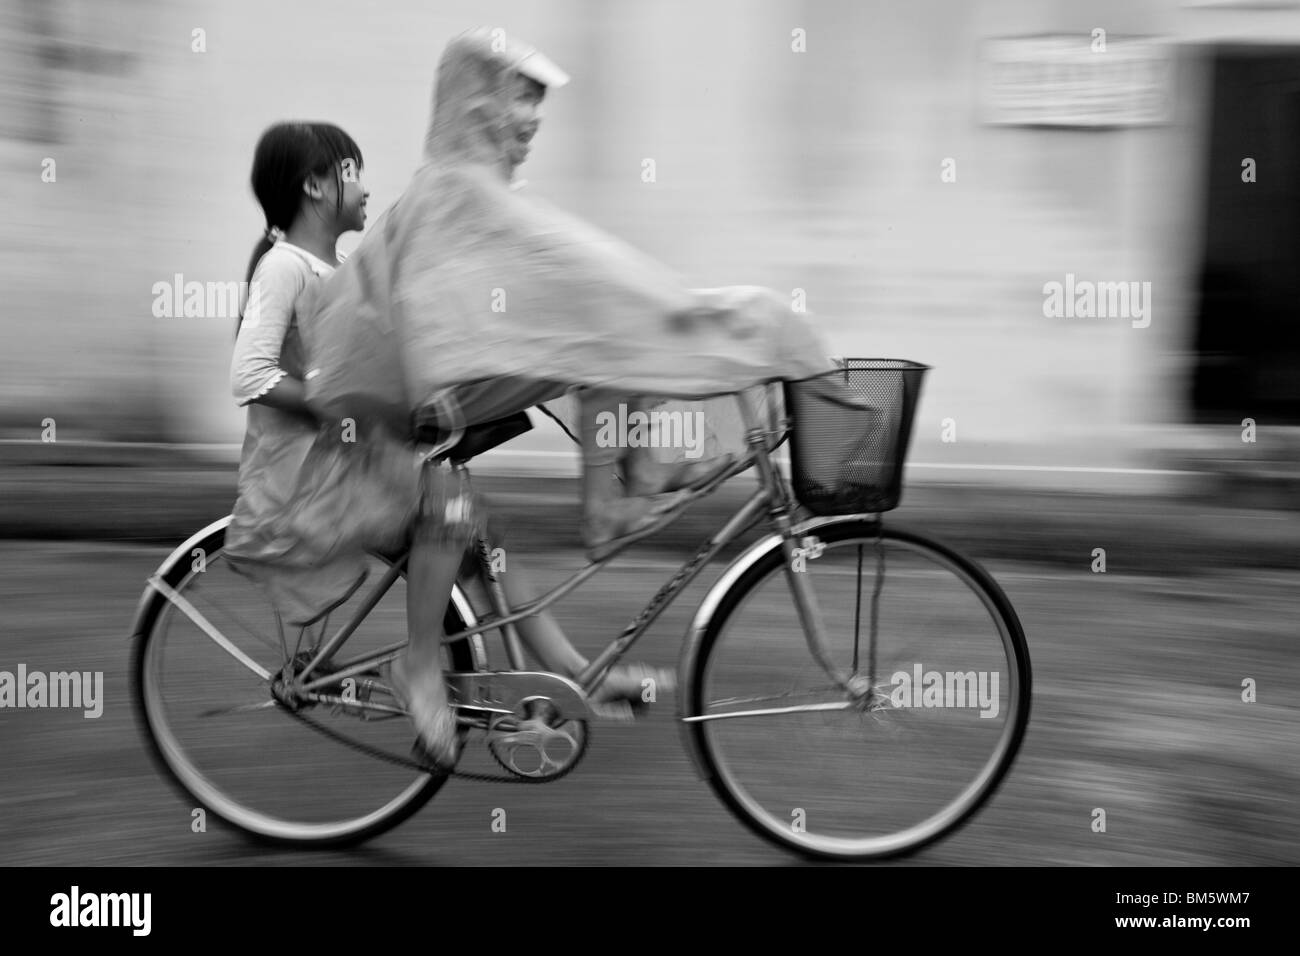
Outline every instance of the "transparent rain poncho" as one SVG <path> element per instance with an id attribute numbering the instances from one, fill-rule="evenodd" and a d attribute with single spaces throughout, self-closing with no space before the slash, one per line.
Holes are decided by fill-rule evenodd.
<path id="1" fill-rule="evenodd" d="M 608 388 L 628 394 L 698 396 L 736 391 L 769 379 L 806 377 L 832 368 L 828 349 L 806 315 L 793 312 L 784 298 L 758 288 L 689 290 L 671 270 L 599 229 L 519 190 L 512 190 L 503 140 L 513 73 L 510 55 L 493 51 L 486 31 L 454 38 L 441 60 L 424 164 L 398 202 L 373 226 L 356 251 L 299 309 L 312 357 L 307 399 L 327 420 L 360 414 L 380 416 L 400 433 L 441 395 L 459 385 L 502 377 Z M 490 405 L 459 408 L 469 425 L 502 413 Z"/>
<path id="2" fill-rule="evenodd" d="M 303 539 L 293 550 L 291 564 L 334 565 L 321 579 L 337 581 L 339 564 L 357 560 L 366 537 L 397 541 L 400 531 L 383 525 L 410 519 L 411 508 L 375 496 L 413 485 L 405 474 L 386 481 L 340 479 L 340 456 L 353 452 L 329 444 L 340 422 L 352 421 L 361 435 L 385 448 L 366 457 L 371 472 L 386 462 L 414 461 L 391 447 L 414 438 L 416 425 L 436 417 L 439 424 L 480 424 L 559 395 L 572 386 L 597 387 L 622 394 L 686 399 L 738 391 L 778 379 L 806 377 L 832 369 L 829 349 L 807 315 L 793 312 L 784 298 L 758 287 L 689 290 L 670 269 L 584 221 L 512 186 L 506 153 L 507 119 L 518 60 L 511 50 L 495 52 L 489 32 L 480 30 L 452 39 L 440 62 L 424 163 L 398 201 L 371 227 L 357 248 L 331 276 L 308 287 L 296 307 L 308 358 L 305 382 L 308 403 L 325 423 L 317 452 L 305 464 L 300 487 L 312 501 L 311 520 L 327 526 L 314 531 L 299 517 L 291 529 Z M 714 431 L 708 454 L 739 449 L 732 399 L 714 399 L 703 406 L 725 412 L 731 437 L 722 443 Z M 313 488 L 314 472 L 332 478 L 333 491 Z"/>

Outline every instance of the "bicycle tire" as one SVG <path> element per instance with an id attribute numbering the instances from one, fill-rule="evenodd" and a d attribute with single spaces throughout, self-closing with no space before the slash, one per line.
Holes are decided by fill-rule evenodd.
<path id="1" fill-rule="evenodd" d="M 756 803 L 728 768 L 708 720 L 683 722 L 684 735 L 701 774 L 721 801 L 748 829 L 776 845 L 811 858 L 862 861 L 885 859 L 909 854 L 946 836 L 965 823 L 989 800 L 1005 777 L 1020 748 L 1029 719 L 1032 677 L 1028 648 L 1019 619 L 1002 589 L 978 564 L 937 541 L 900 528 L 884 526 L 863 516 L 841 516 L 813 520 L 800 527 L 828 546 L 848 541 L 873 542 L 879 538 L 939 559 L 936 563 L 951 570 L 974 592 L 998 628 L 1015 678 L 1014 712 L 1008 719 L 1003 742 L 974 791 L 963 791 L 960 804 L 946 808 L 933 825 L 914 828 L 910 837 L 895 839 L 888 836 L 857 841 L 815 840 L 792 830 L 785 819 L 756 809 Z M 777 535 L 768 535 L 738 558 L 703 603 L 685 650 L 683 670 L 689 681 L 681 697 L 685 719 L 705 715 L 711 663 L 729 621 L 750 595 L 776 574 L 784 574 L 785 557 Z"/>
<path id="2" fill-rule="evenodd" d="M 243 806 L 203 779 L 203 770 L 188 764 L 154 703 L 155 697 L 148 673 L 151 646 L 160 617 L 170 602 L 150 585 L 142 597 L 133 632 L 131 675 L 131 696 L 137 723 L 148 743 L 147 750 L 164 777 L 180 795 L 231 827 L 262 844 L 326 849 L 356 845 L 391 830 L 422 809 L 450 778 L 443 774 L 417 774 L 412 784 L 378 812 L 330 827 L 266 819 L 263 813 Z M 171 588 L 182 594 L 193 573 L 187 557 L 193 548 L 200 548 L 209 561 L 221 554 L 229 516 L 208 526 L 177 548 L 160 569 L 159 577 Z M 470 639 L 447 644 L 452 666 L 458 671 L 479 669 Z M 470 608 L 458 585 L 449 604 L 445 627 L 458 630 L 466 627 L 460 608 Z M 216 799 L 204 793 L 205 789 L 215 792 Z M 390 559 L 375 555 L 390 565 Z"/>

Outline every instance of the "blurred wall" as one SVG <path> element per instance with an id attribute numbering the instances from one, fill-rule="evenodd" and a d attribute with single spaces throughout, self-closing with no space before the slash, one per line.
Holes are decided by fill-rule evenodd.
<path id="1" fill-rule="evenodd" d="M 0 228 L 5 293 L 0 324 L 0 437 L 39 438 L 42 418 L 55 417 L 61 438 L 237 443 L 244 418 L 228 396 L 232 319 L 153 317 L 154 282 L 239 280 L 263 223 L 246 181 L 254 142 L 265 125 L 287 117 L 329 119 L 352 132 L 364 149 L 372 219 L 398 196 L 419 159 L 437 56 L 451 34 L 480 23 L 499 25 L 544 47 L 575 79 L 546 103 L 548 118 L 522 173 L 536 192 L 577 211 L 676 267 L 693 286 L 753 283 L 803 292 L 840 354 L 910 357 L 933 365 L 917 424 L 916 461 L 1108 466 L 1151 464 L 1151 430 L 1184 420 L 1205 135 L 1205 73 L 1193 41 L 1257 35 L 1300 43 L 1297 11 L 1206 9 L 1169 0 L 1074 3 L 1067 0 L 913 0 L 906 4 L 844 0 L 664 0 L 651 4 L 573 0 L 545 3 L 400 0 L 365 6 L 343 0 L 268 3 L 263 0 L 3 0 L 0 159 L 9 214 Z M 980 123 L 979 47 L 985 37 L 1078 33 L 1083 40 L 1099 25 L 1113 36 L 1152 35 L 1184 43 L 1173 74 L 1171 123 L 1124 131 L 1002 128 Z M 1121 319 L 1045 319 L 1042 286 L 1070 273 L 1087 280 L 1152 282 L 1153 322 L 1142 330 Z M 535 448 L 564 447 L 551 433 L 528 438 Z M 939 440 L 945 418 L 955 420 L 957 442 Z M 41 181 L 44 159 L 56 160 L 56 181 Z M 946 158 L 956 160 L 956 182 L 940 179 Z M 793 30 L 806 31 L 806 52 L 792 51 Z M 656 182 L 643 182 L 643 160 L 654 159 Z M 203 30 L 206 52 L 195 52 L 194 30 Z"/>

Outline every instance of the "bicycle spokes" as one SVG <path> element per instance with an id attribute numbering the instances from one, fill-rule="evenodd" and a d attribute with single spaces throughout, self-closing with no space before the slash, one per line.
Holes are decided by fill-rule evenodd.
<path id="1" fill-rule="evenodd" d="M 316 629 L 301 631 L 286 647 L 296 653 L 287 661 L 277 617 L 263 590 L 231 569 L 217 548 L 209 547 L 206 568 L 170 585 L 158 579 L 150 583 L 166 599 L 141 653 L 143 696 L 154 737 L 169 766 L 205 805 L 257 832 L 303 840 L 362 830 L 374 813 L 410 803 L 430 779 L 408 758 L 415 735 L 408 719 L 373 666 L 354 665 L 350 672 L 330 671 L 330 663 L 319 664 L 308 681 L 301 680 L 320 643 Z M 351 661 L 377 657 L 406 638 L 404 585 L 399 584 L 377 602 L 347 641 Z M 335 613 L 350 614 L 366 596 L 354 596 Z M 323 621 L 318 634 L 329 633 Z"/>
<path id="2" fill-rule="evenodd" d="M 839 528 L 817 533 L 823 549 L 800 570 L 790 574 L 779 551 L 771 553 L 766 576 L 751 575 L 746 593 L 710 628 L 688 722 L 715 772 L 712 778 L 765 833 L 801 848 L 825 854 L 868 855 L 891 852 L 938 834 L 977 804 L 1001 769 L 1022 717 L 1018 696 L 1020 661 L 1011 630 L 978 583 L 936 550 L 895 539 L 866 521 L 852 523 L 856 535 Z M 828 680 L 824 662 L 812 656 L 787 584 L 793 576 L 814 594 L 831 666 L 850 675 L 843 683 Z"/>

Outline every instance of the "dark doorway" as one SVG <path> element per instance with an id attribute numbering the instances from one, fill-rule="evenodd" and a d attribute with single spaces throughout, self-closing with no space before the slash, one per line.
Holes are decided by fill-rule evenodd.
<path id="1" fill-rule="evenodd" d="M 1192 398 L 1193 420 L 1199 423 L 1239 422 L 1248 416 L 1263 424 L 1300 424 L 1300 47 L 1232 47 L 1211 50 L 1213 76 L 1204 245 L 1195 340 L 1197 356 Z M 1256 182 L 1243 182 L 1243 161 L 1254 158 Z"/>

